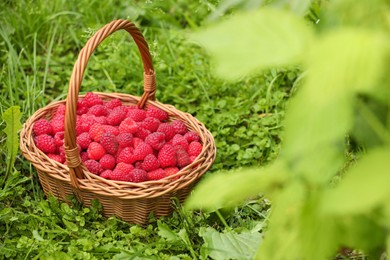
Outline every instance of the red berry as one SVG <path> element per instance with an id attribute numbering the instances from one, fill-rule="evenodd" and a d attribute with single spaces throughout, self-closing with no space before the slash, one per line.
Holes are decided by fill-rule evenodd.
<path id="1" fill-rule="evenodd" d="M 187 140 L 181 135 L 179 134 L 177 134 L 173 137 L 172 142 L 173 146 L 177 146 L 177 145 L 182 147 L 184 150 L 188 151 L 188 149 L 189 145 Z"/>
<path id="2" fill-rule="evenodd" d="M 195 132 L 191 131 L 192 132 L 187 132 L 184 136 L 184 138 L 189 142 L 187 143 L 191 143 L 193 141 L 199 141 L 200 139 L 199 135 Z"/>
<path id="3" fill-rule="evenodd" d="M 118 143 L 120 147 L 128 147 L 132 146 L 133 142 L 133 138 L 132 134 L 128 133 L 119 133 L 116 138 Z"/>
<path id="4" fill-rule="evenodd" d="M 115 155 L 118 149 L 119 144 L 118 143 L 114 134 L 110 133 L 103 133 L 100 139 L 100 144 L 102 145 L 106 152 L 112 155 Z"/>
<path id="5" fill-rule="evenodd" d="M 64 132 L 57 132 L 54 136 L 54 141 L 56 146 L 58 147 L 63 146 L 64 142 Z"/>
<path id="6" fill-rule="evenodd" d="M 46 134 L 50 135 L 54 132 L 53 131 L 52 127 L 48 120 L 44 119 L 40 119 L 36 121 L 33 126 L 33 131 L 35 135 L 36 136 L 40 136 L 38 135 Z"/>
<path id="7" fill-rule="evenodd" d="M 98 123 L 102 125 L 107 125 L 107 118 L 104 116 L 94 116 L 94 118 L 97 124 Z"/>
<path id="8" fill-rule="evenodd" d="M 99 142 L 101 137 L 104 133 L 104 129 L 101 124 L 97 123 L 96 123 L 92 125 L 89 130 L 89 135 L 94 141 Z"/>
<path id="9" fill-rule="evenodd" d="M 144 141 L 141 139 L 137 137 L 134 137 L 133 140 L 133 147 L 135 148 L 139 146 L 139 144 L 143 143 Z"/>
<path id="10" fill-rule="evenodd" d="M 82 152 L 80 153 L 80 157 L 82 161 L 83 162 L 84 162 L 88 160 L 89 160 L 88 153 L 86 152 Z"/>
<path id="11" fill-rule="evenodd" d="M 88 114 L 93 115 L 98 117 L 103 116 L 107 116 L 108 112 L 107 107 L 103 105 L 99 104 L 97 105 L 95 105 L 89 108 L 88 113 Z"/>
<path id="12" fill-rule="evenodd" d="M 127 111 L 126 107 L 122 106 L 117 106 L 119 107 L 116 107 L 108 114 L 107 119 L 107 123 L 110 125 L 115 125 L 113 126 L 120 125 L 120 124 L 126 117 Z"/>
<path id="13" fill-rule="evenodd" d="M 141 127 L 139 127 L 137 131 L 134 135 L 134 136 L 139 138 L 143 140 L 145 140 L 146 137 L 150 135 L 150 131 L 145 129 Z"/>
<path id="14" fill-rule="evenodd" d="M 150 154 L 153 154 L 153 150 L 151 146 L 143 142 L 142 141 L 134 150 L 134 157 L 138 160 L 140 161 L 145 159 L 146 156 Z"/>
<path id="15" fill-rule="evenodd" d="M 165 143 L 165 134 L 160 132 L 156 132 L 151 134 L 145 138 L 145 143 L 149 144 L 152 148 L 156 150 L 160 150 Z"/>
<path id="16" fill-rule="evenodd" d="M 66 107 L 64 104 L 62 104 L 58 106 L 55 111 L 54 116 L 54 117 L 59 116 L 63 116 L 65 115 Z"/>
<path id="17" fill-rule="evenodd" d="M 84 132 L 85 133 L 81 133 L 78 137 L 77 135 L 76 142 L 82 149 L 87 149 L 92 141 L 88 133 Z"/>
<path id="18" fill-rule="evenodd" d="M 95 174 L 98 175 L 102 172 L 103 172 L 103 169 L 99 163 L 95 160 L 91 160 L 93 159 L 89 160 L 88 160 L 84 162 L 85 165 L 90 172 Z"/>
<path id="19" fill-rule="evenodd" d="M 97 95 L 91 92 L 87 92 L 85 96 L 82 101 L 83 105 L 89 108 L 94 106 L 95 105 L 101 105 L 103 104 L 103 100 Z"/>
<path id="20" fill-rule="evenodd" d="M 78 101 L 77 104 L 77 106 L 76 111 L 77 115 L 82 115 L 88 112 L 88 108 L 82 101 Z"/>
<path id="21" fill-rule="evenodd" d="M 182 148 L 178 149 L 176 149 L 177 166 L 180 168 L 182 168 L 190 164 L 191 162 L 190 158 L 187 152 Z"/>
<path id="22" fill-rule="evenodd" d="M 168 167 L 170 168 L 165 168 L 164 171 L 166 176 L 170 176 L 175 174 L 180 171 L 179 170 L 177 167 Z M 175 179 L 176 179 L 179 177 L 177 176 Z"/>
<path id="23" fill-rule="evenodd" d="M 127 113 L 127 117 L 133 119 L 135 122 L 139 122 L 143 121 L 146 117 L 146 111 L 142 109 L 136 108 L 130 108 Z"/>
<path id="24" fill-rule="evenodd" d="M 158 154 L 158 159 L 161 167 L 166 168 L 164 167 L 176 166 L 177 161 L 176 154 L 176 153 L 172 145 L 166 144 L 161 149 Z"/>
<path id="25" fill-rule="evenodd" d="M 146 117 L 143 121 L 138 124 L 145 129 L 149 130 L 151 132 L 156 132 L 158 128 L 161 123 L 157 118 L 151 117 Z"/>
<path id="26" fill-rule="evenodd" d="M 129 164 L 122 162 L 121 162 L 117 164 L 115 168 L 116 170 L 120 170 L 122 173 L 127 174 L 125 175 L 131 174 L 131 173 L 134 168 L 135 167 L 131 164 Z"/>
<path id="27" fill-rule="evenodd" d="M 120 133 L 118 127 L 113 126 L 109 125 L 102 125 L 102 126 L 104 130 L 104 132 L 109 133 L 111 133 L 115 135 L 116 136 Z"/>
<path id="28" fill-rule="evenodd" d="M 133 134 L 137 132 L 139 127 L 135 121 L 133 119 L 129 118 L 125 118 L 120 124 L 119 127 L 119 131 L 122 133 L 126 132 L 127 133 L 131 133 Z"/>
<path id="29" fill-rule="evenodd" d="M 136 160 L 135 156 L 134 155 L 134 149 L 131 147 L 126 147 L 119 153 L 116 159 L 117 164 L 118 163 L 122 162 L 130 164 L 134 163 Z"/>
<path id="30" fill-rule="evenodd" d="M 148 180 L 148 177 L 147 172 L 141 169 L 133 169 L 131 173 L 133 177 L 133 182 L 137 182 L 135 183 L 146 181 Z"/>
<path id="31" fill-rule="evenodd" d="M 104 170 L 100 175 L 100 177 L 107 179 L 109 179 L 110 175 L 112 175 L 112 171 L 110 170 Z"/>
<path id="32" fill-rule="evenodd" d="M 100 164 L 103 169 L 110 169 L 110 170 L 114 169 L 116 162 L 115 158 L 113 156 L 109 154 L 105 154 L 99 161 Z"/>
<path id="33" fill-rule="evenodd" d="M 92 126 L 92 125 L 96 124 L 96 121 L 94 117 L 90 116 L 82 115 L 84 116 L 81 116 L 79 120 L 80 120 L 81 128 L 82 128 L 82 132 L 89 132 L 89 131 Z"/>
<path id="34" fill-rule="evenodd" d="M 104 105 L 109 109 L 114 109 L 116 107 L 122 106 L 122 104 L 120 100 L 118 99 L 113 99 L 111 100 L 107 103 Z"/>
<path id="35" fill-rule="evenodd" d="M 152 154 L 150 154 L 146 156 L 142 164 L 142 169 L 144 169 L 146 171 L 152 171 L 158 169 L 160 167 L 158 159 Z"/>
<path id="36" fill-rule="evenodd" d="M 94 142 L 92 142 L 89 146 L 87 150 L 88 156 L 90 159 L 95 160 L 100 160 L 106 153 L 105 149 L 103 147 L 100 143 Z"/>
<path id="37" fill-rule="evenodd" d="M 147 116 L 156 118 L 161 121 L 163 121 L 168 120 L 169 116 L 168 113 L 159 108 L 153 106 L 149 106 L 147 110 Z"/>
<path id="38" fill-rule="evenodd" d="M 53 118 L 50 123 L 53 131 L 53 133 L 62 132 L 63 132 L 65 127 L 64 124 L 64 120 L 65 120 L 63 115 L 61 115 Z"/>
<path id="39" fill-rule="evenodd" d="M 148 177 L 148 180 L 152 180 L 151 181 L 155 180 L 159 180 L 165 177 L 166 175 L 165 176 L 165 171 L 163 169 L 159 168 L 159 169 L 152 171 L 151 171 L 147 173 Z"/>
<path id="40" fill-rule="evenodd" d="M 189 144 L 188 153 L 191 156 L 198 156 L 201 152 L 203 148 L 202 144 L 198 143 L 200 142 L 194 141 Z"/>
<path id="41" fill-rule="evenodd" d="M 51 159 L 61 163 L 64 163 L 65 159 L 66 158 L 64 158 L 58 154 L 47 154 L 47 156 Z"/>
<path id="42" fill-rule="evenodd" d="M 123 181 L 132 182 L 133 180 L 133 175 L 131 174 L 127 174 L 123 173 L 120 169 L 114 169 L 108 179 L 119 181 Z"/>
<path id="43" fill-rule="evenodd" d="M 162 123 L 158 128 L 157 132 L 161 132 L 165 134 L 165 140 L 168 141 L 172 139 L 175 135 L 176 133 L 174 128 L 171 124 L 167 123 Z"/>
<path id="44" fill-rule="evenodd" d="M 52 154 L 56 153 L 57 149 L 57 146 L 55 145 L 54 138 L 51 136 L 47 134 L 42 134 L 40 135 L 35 137 L 35 143 L 38 148 L 42 151 L 47 154 L 52 153 Z"/>
<path id="45" fill-rule="evenodd" d="M 172 122 L 172 126 L 174 127 L 176 134 L 184 135 L 184 134 L 188 132 L 187 128 L 183 121 L 177 119 Z"/>

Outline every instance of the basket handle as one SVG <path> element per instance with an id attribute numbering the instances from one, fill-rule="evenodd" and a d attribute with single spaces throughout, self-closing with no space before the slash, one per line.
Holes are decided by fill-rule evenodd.
<path id="1" fill-rule="evenodd" d="M 86 68 L 89 58 L 100 43 L 114 32 L 122 29 L 127 31 L 133 38 L 140 52 L 144 68 L 144 92 L 138 104 L 139 107 L 143 107 L 148 99 L 155 100 L 156 83 L 155 78 L 155 74 L 152 63 L 152 59 L 150 54 L 148 45 L 139 29 L 132 23 L 126 20 L 114 20 L 103 27 L 94 34 L 87 42 L 80 52 L 76 62 L 75 62 L 70 79 L 68 93 L 66 101 L 65 122 L 65 127 L 64 144 L 66 159 L 70 172 L 71 185 L 76 188 L 79 188 L 78 178 L 82 179 L 85 177 L 81 166 L 81 158 L 76 143 L 76 112 L 78 96 L 84 72 Z"/>

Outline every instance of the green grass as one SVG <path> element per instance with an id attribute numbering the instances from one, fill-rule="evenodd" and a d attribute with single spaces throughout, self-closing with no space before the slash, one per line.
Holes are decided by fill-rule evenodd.
<path id="1" fill-rule="evenodd" d="M 113 0 L 103 1 L 37 1 L 19 0 L 15 1 L 1 1 L 0 7 L 0 114 L 13 105 L 19 105 L 23 114 L 22 123 L 38 109 L 52 102 L 66 98 L 68 80 L 79 51 L 92 32 L 113 19 L 126 17 L 139 25 L 149 43 L 157 73 L 157 99 L 194 115 L 207 126 L 215 137 L 218 152 L 216 160 L 207 175 L 253 165 L 265 165 L 278 156 L 285 106 L 298 72 L 294 70 L 272 70 L 265 74 L 232 83 L 223 81 L 215 77 L 207 56 L 202 49 L 187 40 L 186 34 L 207 23 L 207 17 L 217 7 L 218 1 L 138 1 L 134 2 Z M 207 213 L 201 212 L 184 212 L 179 204 L 173 215 L 157 220 L 151 217 L 149 225 L 142 227 L 129 224 L 115 218 L 107 219 L 101 216 L 99 204 L 87 209 L 75 202 L 69 206 L 53 198 L 45 198 L 35 170 L 18 152 L 15 165 L 0 191 L 0 258 L 25 259 L 89 259 L 139 257 L 165 259 L 175 255 L 177 259 L 204 258 L 204 238 L 200 235 L 202 228 L 211 227 L 222 232 L 240 232 L 253 229 L 265 221 L 270 204 L 262 198 L 255 198 L 236 208 Z M 101 45 L 90 60 L 84 77 L 82 91 L 96 91 L 119 92 L 140 95 L 142 91 L 142 66 L 137 49 L 126 33 L 122 32 L 114 35 Z M 5 128 L 5 122 L 0 121 L 0 178 L 5 178 L 7 152 L 5 143 L 6 137 L 1 130 Z M 164 227 L 162 222 L 175 234 L 174 239 L 163 235 Z"/>

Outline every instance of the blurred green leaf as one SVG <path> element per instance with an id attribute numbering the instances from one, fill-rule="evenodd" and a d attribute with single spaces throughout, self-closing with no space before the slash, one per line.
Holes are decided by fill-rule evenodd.
<path id="1" fill-rule="evenodd" d="M 371 151 L 358 162 L 355 167 L 348 171 L 340 184 L 335 188 L 323 194 L 325 199 L 322 205 L 324 212 L 336 214 L 346 214 L 367 213 L 380 204 L 386 202 L 386 200 L 390 194 L 389 186 L 390 180 L 390 176 L 389 172 L 390 166 L 390 147 L 387 146 L 383 148 L 374 150 Z"/>
<path id="2" fill-rule="evenodd" d="M 235 79 L 274 66 L 283 66 L 296 63 L 302 61 L 303 56 L 306 52 L 310 42 L 312 34 L 310 28 L 305 24 L 303 20 L 286 11 L 267 8 L 260 9 L 262 10 L 244 13 L 236 15 L 228 20 L 224 21 L 199 32 L 192 34 L 191 38 L 204 46 L 216 63 L 216 71 L 218 75 L 228 79 Z"/>
<path id="3" fill-rule="evenodd" d="M 270 191 L 280 186 L 288 177 L 282 164 L 280 163 L 262 169 L 258 168 L 253 168 L 242 170 L 229 174 L 223 173 L 212 175 L 200 183 L 196 188 L 194 193 L 188 199 L 185 206 L 188 209 L 200 208 L 212 211 L 223 207 L 236 205 L 251 196 L 257 195 L 260 193 Z"/>

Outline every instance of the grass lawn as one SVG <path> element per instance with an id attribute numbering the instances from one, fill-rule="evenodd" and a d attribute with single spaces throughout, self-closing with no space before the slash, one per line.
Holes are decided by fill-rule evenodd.
<path id="1" fill-rule="evenodd" d="M 278 156 L 285 106 L 298 73 L 294 70 L 271 70 L 263 75 L 254 76 L 234 83 L 221 80 L 213 75 L 213 69 L 204 50 L 188 40 L 187 34 L 211 22 L 208 18 L 217 6 L 218 1 L 126 1 L 122 0 L 92 1 L 70 1 L 19 0 L 0 2 L 0 115 L 11 106 L 19 106 L 22 113 L 22 123 L 38 109 L 54 101 L 65 99 L 69 77 L 78 53 L 92 33 L 115 18 L 128 19 L 136 23 L 142 31 L 150 47 L 157 76 L 157 98 L 160 102 L 173 105 L 183 111 L 190 113 L 206 125 L 213 135 L 217 145 L 217 158 L 206 176 L 247 166 L 267 164 Z M 246 231 L 261 233 L 270 204 L 262 197 L 254 198 L 239 207 L 212 212 L 186 212 L 175 202 L 176 211 L 171 215 L 158 220 L 151 216 L 149 224 L 143 227 L 126 223 L 116 218 L 103 218 L 98 204 L 86 209 L 76 202 L 69 206 L 53 198 L 45 198 L 36 171 L 19 153 L 8 175 L 6 162 L 8 153 L 6 143 L 5 122 L 0 119 L 0 203 L 0 258 L 23 259 L 128 259 L 133 256 L 139 259 L 185 259 L 204 258 L 210 255 L 210 242 L 207 234 L 240 234 Z M 105 40 L 91 58 L 83 80 L 82 92 L 93 91 L 129 93 L 135 95 L 142 95 L 142 66 L 138 51 L 134 43 L 126 33 L 120 32 Z M 252 250 L 257 249 L 257 239 Z"/>

